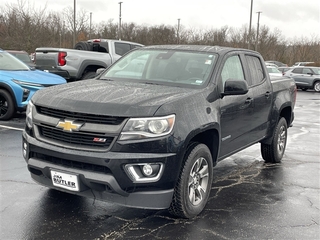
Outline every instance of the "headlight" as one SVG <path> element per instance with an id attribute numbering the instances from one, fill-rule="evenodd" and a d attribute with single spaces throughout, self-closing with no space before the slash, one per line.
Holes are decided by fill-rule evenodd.
<path id="1" fill-rule="evenodd" d="M 32 128 L 33 122 L 33 118 L 32 114 L 34 106 L 32 102 L 30 101 L 29 101 L 27 106 L 26 113 L 26 125 L 30 128 Z"/>
<path id="2" fill-rule="evenodd" d="M 26 82 L 18 80 L 13 79 L 12 81 L 21 86 L 25 86 L 38 87 L 43 87 L 43 85 L 41 84 Z"/>
<path id="3" fill-rule="evenodd" d="M 163 136 L 169 134 L 172 130 L 174 125 L 175 119 L 175 115 L 170 115 L 168 116 L 163 117 L 141 118 L 132 118 L 128 121 L 123 129 L 121 134 L 119 140 L 125 140 L 140 139 L 158 137 Z"/>

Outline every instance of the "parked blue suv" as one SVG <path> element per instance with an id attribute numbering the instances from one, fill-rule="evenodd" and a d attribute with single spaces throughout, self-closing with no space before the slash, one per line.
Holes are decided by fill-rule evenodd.
<path id="1" fill-rule="evenodd" d="M 45 87 L 49 87 L 54 85 L 67 83 L 65 79 L 57 75 L 38 70 L 30 69 L 30 67 L 9 53 L 0 49 L 0 120 L 9 120 L 17 110 L 21 112 L 25 110 L 29 100 L 36 91 Z"/>

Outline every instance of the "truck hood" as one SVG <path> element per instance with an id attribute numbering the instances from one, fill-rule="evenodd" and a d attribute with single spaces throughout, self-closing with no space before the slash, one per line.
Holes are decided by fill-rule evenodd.
<path id="1" fill-rule="evenodd" d="M 0 73 L 1 78 L 5 78 L 8 81 L 13 79 L 26 82 L 40 84 L 46 85 L 50 85 L 66 83 L 65 79 L 57 75 L 38 70 L 10 71 L 1 70 Z"/>
<path id="2" fill-rule="evenodd" d="M 156 85 L 137 83 L 121 82 L 101 80 L 83 80 L 77 82 L 69 83 L 59 86 L 50 87 L 36 92 L 32 99 L 35 104 L 43 106 L 68 111 L 104 115 L 139 117 L 148 116 L 153 116 L 159 107 L 167 102 L 171 102 L 195 94 L 199 90 L 170 86 Z"/>

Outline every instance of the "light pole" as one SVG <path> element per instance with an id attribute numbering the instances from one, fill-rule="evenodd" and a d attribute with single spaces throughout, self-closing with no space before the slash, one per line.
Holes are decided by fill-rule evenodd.
<path id="1" fill-rule="evenodd" d="M 180 22 L 180 17 L 178 20 L 177 34 L 177 42 L 179 45 L 179 39 L 180 41 L 179 36 Z"/>
<path id="2" fill-rule="evenodd" d="M 73 46 L 75 46 L 76 38 L 76 0 L 74 0 L 74 9 L 73 24 Z"/>
<path id="3" fill-rule="evenodd" d="M 120 9 L 119 10 L 119 40 L 121 40 L 121 4 L 124 2 L 119 2 Z"/>
<path id="4" fill-rule="evenodd" d="M 90 21 L 89 34 L 89 39 L 91 39 L 91 35 L 92 23 L 92 12 L 90 12 Z"/>
<path id="5" fill-rule="evenodd" d="M 247 38 L 248 42 L 248 49 L 250 49 L 251 37 L 251 32 L 252 18 L 253 1 L 254 0 L 251 0 L 251 4 L 250 15 L 249 27 L 248 36 L 248 40 Z"/>
<path id="6" fill-rule="evenodd" d="M 258 13 L 257 31 L 256 39 L 255 46 L 255 51 L 259 50 L 258 49 L 258 42 L 259 32 L 259 28 L 260 14 L 263 12 L 260 11 L 256 13 Z"/>

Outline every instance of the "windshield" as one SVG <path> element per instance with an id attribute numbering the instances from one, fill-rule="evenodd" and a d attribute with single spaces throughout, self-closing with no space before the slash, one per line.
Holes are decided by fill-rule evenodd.
<path id="1" fill-rule="evenodd" d="M 12 55 L 6 52 L 0 52 L 0 70 L 9 70 L 13 71 L 24 70 L 30 70 L 30 69 L 26 64 L 22 62 Z"/>
<path id="2" fill-rule="evenodd" d="M 105 72 L 100 77 L 100 79 L 114 80 L 149 83 L 149 84 L 170 85 L 194 87 L 202 87 L 206 85 L 208 81 L 210 73 L 215 63 L 216 55 L 214 54 L 189 52 L 174 50 L 166 50 L 138 49 L 126 55 L 120 59 Z"/>
<path id="3" fill-rule="evenodd" d="M 30 63 L 31 61 L 31 60 L 27 53 L 10 53 L 22 61 L 26 63 Z"/>

